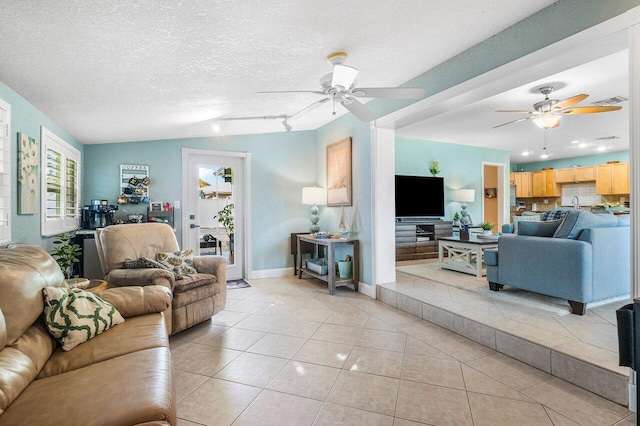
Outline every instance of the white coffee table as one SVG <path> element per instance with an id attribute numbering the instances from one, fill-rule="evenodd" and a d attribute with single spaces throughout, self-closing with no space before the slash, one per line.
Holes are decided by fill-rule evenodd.
<path id="1" fill-rule="evenodd" d="M 483 250 L 489 249 L 498 248 L 498 242 L 497 238 L 480 238 L 472 234 L 468 240 L 462 240 L 458 237 L 438 237 L 439 255 L 439 264 L 442 269 L 452 270 L 482 277 L 484 275 L 482 266 L 483 262 Z"/>

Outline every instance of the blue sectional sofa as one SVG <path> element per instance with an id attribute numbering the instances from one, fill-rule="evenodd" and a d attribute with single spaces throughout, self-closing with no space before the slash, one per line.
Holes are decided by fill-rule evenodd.
<path id="1" fill-rule="evenodd" d="M 566 213 L 564 219 L 538 222 L 519 222 L 517 234 L 505 234 L 498 239 L 498 250 L 484 250 L 484 260 L 487 266 L 487 278 L 491 290 L 498 291 L 506 285 L 568 300 L 574 314 L 585 315 L 587 303 L 629 294 L 630 288 L 630 232 L 628 215 L 596 214 L 586 211 L 574 210 Z"/>

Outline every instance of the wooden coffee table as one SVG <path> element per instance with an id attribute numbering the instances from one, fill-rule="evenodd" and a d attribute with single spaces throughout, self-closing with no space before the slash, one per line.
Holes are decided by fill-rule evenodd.
<path id="1" fill-rule="evenodd" d="M 439 264 L 442 269 L 447 269 L 483 277 L 482 259 L 483 251 L 489 249 L 498 248 L 498 242 L 497 238 L 486 239 L 480 238 L 472 234 L 468 240 L 462 240 L 458 237 L 438 237 L 439 255 Z"/>

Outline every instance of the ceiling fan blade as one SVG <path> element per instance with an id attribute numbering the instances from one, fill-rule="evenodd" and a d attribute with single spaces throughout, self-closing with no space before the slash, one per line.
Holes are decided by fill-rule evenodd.
<path id="1" fill-rule="evenodd" d="M 536 114 L 536 112 L 535 111 L 521 110 L 497 110 L 496 112 L 512 113 L 531 114 Z"/>
<path id="2" fill-rule="evenodd" d="M 321 91 L 261 91 L 256 93 L 261 94 L 274 94 L 293 93 L 310 93 L 322 95 L 325 95 L 325 93 Z"/>
<path id="3" fill-rule="evenodd" d="M 523 118 L 515 120 L 498 125 L 493 127 L 494 129 L 519 122 L 529 120 L 534 118 L 536 117 L 526 117 L 528 118 Z"/>
<path id="4" fill-rule="evenodd" d="M 330 98 L 326 98 L 315 102 L 301 110 L 296 113 L 289 118 L 289 120 L 292 120 L 297 119 L 306 114 L 314 110 L 326 102 L 330 100 Z"/>
<path id="5" fill-rule="evenodd" d="M 364 122 L 369 122 L 375 120 L 377 117 L 367 108 L 355 98 L 350 97 L 345 100 L 348 102 L 340 102 L 344 107 L 352 113 L 360 120 Z"/>
<path id="6" fill-rule="evenodd" d="M 615 111 L 619 110 L 623 107 L 619 106 L 585 106 L 581 107 L 571 108 L 564 109 L 558 112 L 553 113 L 565 115 L 588 114 Z"/>
<path id="7" fill-rule="evenodd" d="M 341 86 L 346 90 L 350 88 L 353 84 L 359 72 L 359 70 L 355 68 L 339 64 L 334 65 L 331 86 L 334 87 Z"/>
<path id="8" fill-rule="evenodd" d="M 553 107 L 554 110 L 563 109 L 568 108 L 582 101 L 588 97 L 588 95 L 586 94 L 580 94 L 563 100 L 555 104 Z"/>
<path id="9" fill-rule="evenodd" d="M 399 87 L 397 88 L 354 88 L 351 94 L 355 96 L 369 98 L 382 98 L 405 99 L 422 99 L 425 94 L 424 88 L 412 87 Z"/>

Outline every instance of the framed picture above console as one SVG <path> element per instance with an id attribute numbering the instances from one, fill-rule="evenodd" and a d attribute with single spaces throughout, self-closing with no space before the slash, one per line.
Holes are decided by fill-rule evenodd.
<path id="1" fill-rule="evenodd" d="M 352 206 L 352 166 L 351 143 L 351 138 L 348 137 L 326 147 L 327 198 L 327 206 Z"/>

